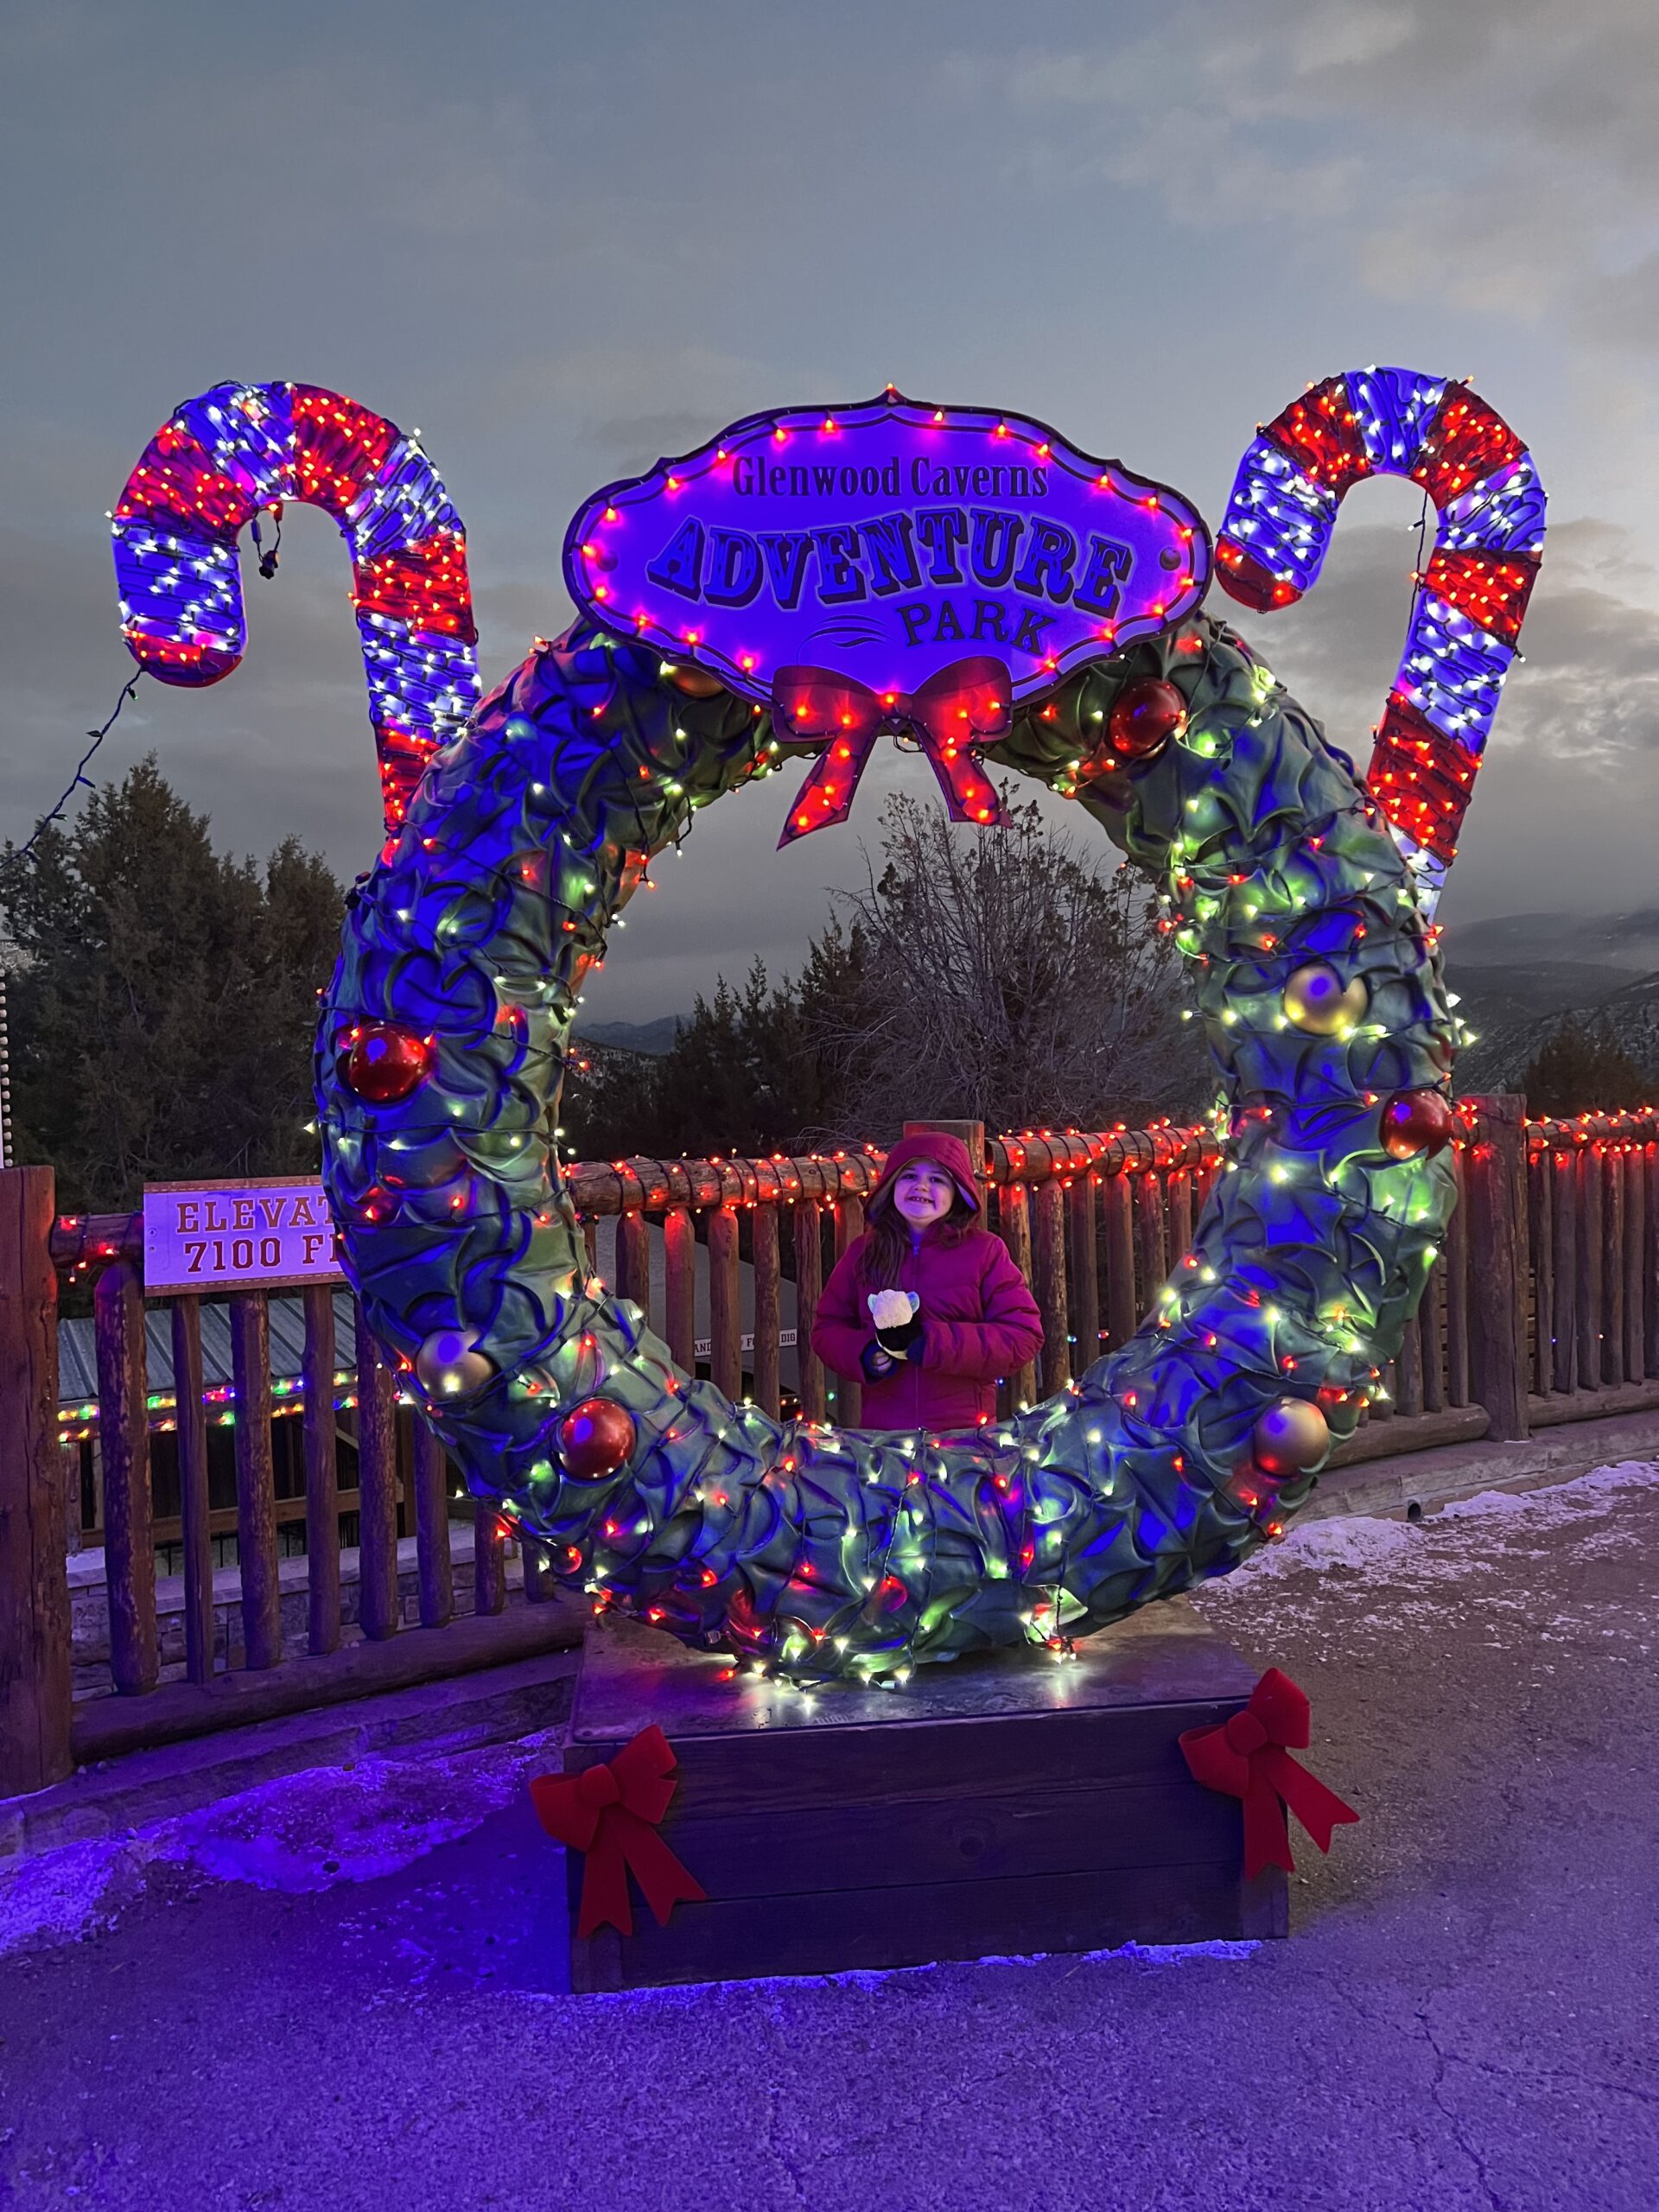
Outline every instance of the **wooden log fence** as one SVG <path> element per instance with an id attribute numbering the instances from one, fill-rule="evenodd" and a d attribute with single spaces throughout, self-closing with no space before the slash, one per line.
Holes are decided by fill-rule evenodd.
<path id="1" fill-rule="evenodd" d="M 458 1615 L 450 1529 L 460 1484 L 430 1433 L 399 1407 L 399 1383 L 360 1326 L 354 1378 L 336 1370 L 334 1288 L 306 1290 L 302 1372 L 280 1407 L 302 1417 L 302 1496 L 276 1497 L 268 1307 L 257 1291 L 231 1300 L 236 1506 L 211 1507 L 200 1300 L 171 1300 L 172 1400 L 159 1413 L 147 1379 L 140 1217 L 54 1217 L 49 1169 L 0 1171 L 0 1795 L 41 1787 L 68 1771 L 79 1745 L 147 1741 L 143 1713 L 165 1712 L 156 1741 L 242 1717 L 247 1699 L 224 1695 L 227 1676 L 271 1675 L 259 1711 L 327 1701 L 331 1669 L 359 1684 L 404 1680 L 489 1662 L 492 1636 L 516 1655 L 579 1635 L 549 1560 L 483 1504 L 473 1509 L 472 1628 Z M 1532 1427 L 1659 1403 L 1659 1115 L 1651 1110 L 1528 1122 L 1519 1098 L 1467 1101 L 1455 1161 L 1463 1196 L 1421 1309 L 1382 1381 L 1389 1393 L 1338 1455 L 1347 1463 L 1476 1435 L 1518 1440 Z M 705 1267 L 710 1336 L 703 1369 L 728 1395 L 810 1420 L 857 1425 L 858 1385 L 828 1376 L 810 1341 L 826 1269 L 860 1235 L 881 1156 L 868 1149 L 807 1159 L 577 1162 L 566 1173 L 595 1265 L 597 1222 L 617 1217 L 614 1290 L 639 1304 L 682 1366 L 696 1367 L 699 1269 Z M 990 1195 L 986 1216 L 1031 1282 L 1044 1321 L 1040 1358 L 1005 1383 L 1013 1407 L 1059 1389 L 1133 1333 L 1187 1251 L 1219 1158 L 1207 1131 L 1032 1132 L 988 1142 L 959 1123 Z M 66 1463 L 56 1376 L 59 1284 L 91 1287 L 96 1348 L 99 1541 L 109 1611 L 108 1690 L 72 1699 L 70 1610 L 64 1558 Z M 157 1542 L 174 1535 L 182 1548 L 182 1681 L 164 1682 L 157 1613 Z M 150 1440 L 156 1427 L 176 1429 L 180 1510 L 176 1525 L 154 1515 Z M 284 1623 L 280 1532 L 304 1528 L 305 1626 Z M 215 1610 L 213 1547 L 233 1533 L 241 1602 Z M 356 1522 L 356 1619 L 343 1624 L 341 1521 Z M 524 1554 L 522 1588 L 540 1630 L 510 1604 L 509 1547 Z M 795 1294 L 794 1389 L 785 1387 L 785 1286 Z M 108 1694 L 130 1702 L 130 1725 L 111 1722 Z M 340 1450 L 354 1454 L 356 1485 L 340 1482 Z"/>

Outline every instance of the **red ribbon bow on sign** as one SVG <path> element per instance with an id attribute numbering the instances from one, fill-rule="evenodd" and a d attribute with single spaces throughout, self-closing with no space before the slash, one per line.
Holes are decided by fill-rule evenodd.
<path id="1" fill-rule="evenodd" d="M 1248 1880 L 1269 1864 L 1294 1872 L 1286 1811 L 1294 1813 L 1322 1851 L 1328 1853 L 1333 1826 L 1357 1821 L 1361 1816 L 1290 1755 L 1290 1750 L 1307 1748 L 1311 1738 L 1311 1707 L 1306 1694 L 1276 1667 L 1262 1675 L 1244 1708 L 1220 1726 L 1184 1732 L 1179 1740 L 1191 1772 L 1200 1784 L 1243 1801 L 1244 1872 Z"/>
<path id="2" fill-rule="evenodd" d="M 781 668 L 773 682 L 773 723 L 781 736 L 829 740 L 791 810 L 779 845 L 848 817 L 858 782 L 880 730 L 891 723 L 904 722 L 912 729 L 935 772 L 952 818 L 988 823 L 1002 819 L 996 792 L 979 769 L 971 750 L 975 741 L 1004 735 L 1010 726 L 1012 682 L 1007 665 L 992 657 L 973 657 L 951 664 L 931 677 L 912 694 L 895 690 L 877 693 L 855 678 L 810 665 Z"/>
<path id="3" fill-rule="evenodd" d="M 659 1925 L 665 1925 L 676 1901 L 703 1901 L 708 1895 L 656 1831 L 674 1794 L 676 1758 L 661 1728 L 653 1725 L 642 1731 L 612 1759 L 576 1774 L 536 1777 L 530 1783 L 531 1796 L 544 1829 L 563 1845 L 587 1854 L 576 1935 L 584 1940 L 607 1922 L 632 1936 L 632 1919 L 627 1878 L 631 1869 Z"/>

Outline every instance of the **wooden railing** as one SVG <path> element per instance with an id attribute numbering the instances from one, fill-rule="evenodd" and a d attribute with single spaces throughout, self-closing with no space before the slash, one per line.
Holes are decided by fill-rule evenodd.
<path id="1" fill-rule="evenodd" d="M 506 1533 L 492 1510 L 472 1507 L 470 1613 L 458 1597 L 452 1563 L 451 1473 L 424 1425 L 399 1412 L 397 1382 L 359 1326 L 356 1371 L 340 1389 L 332 1289 L 305 1292 L 302 1370 L 274 1402 L 264 1294 L 232 1298 L 237 1602 L 215 1605 L 213 1543 L 227 1515 L 211 1504 L 199 1300 L 175 1297 L 169 1316 L 175 1389 L 160 1401 L 145 1376 L 141 1217 L 55 1217 L 50 1169 L 0 1171 L 0 1795 L 42 1786 L 83 1758 L 526 1654 L 578 1637 L 581 1623 L 531 1545 L 510 1605 Z M 1520 1440 L 1533 1427 L 1659 1403 L 1659 1119 L 1649 1111 L 1527 1124 L 1518 1098 L 1468 1101 L 1455 1160 L 1462 1192 L 1446 1248 L 1369 1421 L 1335 1455 L 1339 1465 L 1478 1436 Z M 614 1290 L 640 1303 L 678 1361 L 767 1408 L 857 1425 L 858 1387 L 827 1377 L 809 1339 L 826 1269 L 860 1232 L 880 1159 L 857 1152 L 823 1158 L 576 1163 L 567 1174 L 595 1260 L 600 1220 L 616 1217 Z M 1009 1404 L 1036 1402 L 1131 1335 L 1185 1245 L 1220 1160 L 1208 1133 L 1166 1127 L 1090 1134 L 1029 1133 L 983 1146 L 990 1218 L 1032 1285 L 1045 1325 L 1039 1358 L 1005 1383 Z M 98 1377 L 96 1432 L 109 1633 L 106 1694 L 74 1697 L 65 1543 L 65 1454 L 56 1371 L 59 1282 L 92 1284 Z M 152 1433 L 175 1426 L 182 1564 L 182 1669 L 162 1664 L 150 1457 Z M 306 1552 L 303 1625 L 284 1621 L 278 1522 L 303 1513 Z M 286 1412 L 302 1421 L 302 1501 L 276 1500 L 272 1419 Z M 797 1306 L 795 1395 L 783 1389 L 781 1313 L 787 1281 Z M 343 1493 L 337 1464 L 342 1403 L 354 1424 L 357 1487 Z M 697 1362 L 696 1295 L 699 1243 L 708 1267 L 709 1354 Z M 354 1606 L 342 1592 L 341 1516 L 356 1518 Z M 753 1268 L 752 1349 L 745 1363 L 741 1272 Z"/>

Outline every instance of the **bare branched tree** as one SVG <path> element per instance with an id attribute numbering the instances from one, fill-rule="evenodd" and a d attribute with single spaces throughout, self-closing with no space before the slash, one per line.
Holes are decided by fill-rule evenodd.
<path id="1" fill-rule="evenodd" d="M 836 1031 L 815 1040 L 841 1064 L 839 1135 L 890 1136 L 905 1119 L 942 1116 L 980 1119 L 991 1132 L 1035 1127 L 1099 1127 L 1155 1114 L 1194 1112 L 1213 1088 L 1193 1025 L 1179 1021 L 1183 990 L 1179 963 L 1156 930 L 1154 897 L 1128 870 L 1115 870 L 1045 820 L 1036 803 L 1013 801 L 1004 793 L 1004 824 L 987 830 L 955 827 L 940 810 L 897 794 L 884 815 L 880 871 L 870 861 L 866 887 L 836 895 L 863 946 L 865 988 L 856 1003 L 823 1008 L 819 1018 Z"/>

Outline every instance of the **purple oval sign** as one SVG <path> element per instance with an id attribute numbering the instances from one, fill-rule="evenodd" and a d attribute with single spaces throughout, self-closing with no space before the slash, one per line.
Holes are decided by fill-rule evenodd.
<path id="1" fill-rule="evenodd" d="M 972 743 L 1005 731 L 1011 703 L 1048 689 L 1067 671 L 1181 620 L 1199 604 L 1210 575 L 1211 543 L 1198 512 L 1173 491 L 1067 445 L 1046 426 L 1021 416 L 917 403 L 893 392 L 846 410 L 785 410 L 744 418 L 695 453 L 597 493 L 573 521 L 563 551 L 566 578 L 577 605 L 605 626 L 702 664 L 735 690 L 772 706 L 779 728 L 829 744 L 832 764 L 810 784 L 785 837 L 844 817 L 862 761 L 879 729 L 903 722 L 922 736 L 955 813 L 993 820 L 996 801 L 973 759 Z"/>

